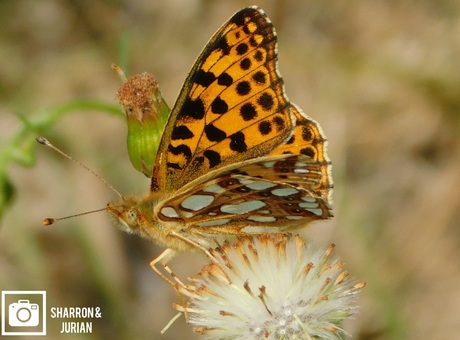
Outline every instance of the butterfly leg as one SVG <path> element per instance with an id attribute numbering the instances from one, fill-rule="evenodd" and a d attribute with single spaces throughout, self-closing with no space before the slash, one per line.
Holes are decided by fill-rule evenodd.
<path id="1" fill-rule="evenodd" d="M 230 285 L 231 281 L 222 266 L 217 260 L 211 253 L 210 251 L 203 246 L 188 238 L 184 236 L 179 233 L 173 231 L 168 234 L 179 239 L 199 249 L 204 252 L 209 259 L 219 268 L 228 281 Z"/>
<path id="2" fill-rule="evenodd" d="M 155 271 L 155 273 L 161 277 L 165 281 L 173 287 L 175 291 L 179 298 L 180 305 L 185 307 L 186 303 L 183 296 L 180 292 L 180 287 L 187 289 L 186 285 L 177 277 L 167 264 L 177 253 L 177 252 L 169 248 L 168 248 L 152 261 L 150 263 L 151 268 Z M 184 311 L 175 316 L 173 319 L 171 319 L 161 332 L 163 334 L 182 313 L 185 315 L 186 320 L 188 320 L 188 316 L 185 308 Z M 174 281 L 171 280 L 162 273 L 156 266 L 159 261 L 166 272 L 172 277 Z"/>
<path id="3" fill-rule="evenodd" d="M 177 286 L 178 284 L 185 287 L 185 285 L 173 272 L 167 264 L 177 253 L 173 250 L 169 248 L 162 253 L 152 261 L 150 263 L 151 268 L 165 281 L 173 287 L 177 292 Z M 159 261 L 164 269 L 174 280 L 174 281 L 171 280 L 162 273 L 156 266 Z"/>

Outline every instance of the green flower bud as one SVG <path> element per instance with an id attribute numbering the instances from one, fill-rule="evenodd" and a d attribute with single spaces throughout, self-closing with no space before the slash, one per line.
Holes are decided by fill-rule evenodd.
<path id="1" fill-rule="evenodd" d="M 154 164 L 163 129 L 169 116 L 170 110 L 163 98 L 159 89 L 156 79 L 151 75 L 146 73 L 142 73 L 131 77 L 126 80 L 117 92 L 117 97 L 119 102 L 123 108 L 127 119 L 128 129 L 127 143 L 129 156 L 134 167 L 148 177 L 152 177 Z"/>

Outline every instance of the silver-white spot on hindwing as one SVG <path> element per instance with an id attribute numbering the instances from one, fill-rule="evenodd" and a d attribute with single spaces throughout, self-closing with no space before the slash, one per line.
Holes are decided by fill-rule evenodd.
<path id="1" fill-rule="evenodd" d="M 317 201 L 318 200 L 314 197 L 308 196 L 304 196 L 300 199 L 306 202 L 312 203 L 316 203 Z"/>
<path id="2" fill-rule="evenodd" d="M 304 216 L 299 216 L 290 215 L 286 216 L 286 219 L 289 220 L 300 220 L 304 218 Z"/>
<path id="3" fill-rule="evenodd" d="M 212 184 L 207 186 L 206 185 L 203 189 L 204 192 L 208 192 L 216 194 L 221 194 L 225 192 L 226 190 L 222 187 L 219 185 L 215 183 Z"/>
<path id="4" fill-rule="evenodd" d="M 169 218 L 178 218 L 179 216 L 175 209 L 171 207 L 167 206 L 168 207 L 164 207 L 161 209 L 161 213 L 165 216 Z"/>
<path id="5" fill-rule="evenodd" d="M 294 173 L 301 174 L 306 174 L 310 172 L 308 169 L 300 168 L 296 168 L 295 170 L 294 168 Z"/>
<path id="6" fill-rule="evenodd" d="M 252 190 L 260 191 L 264 190 L 277 186 L 277 183 L 267 182 L 259 181 L 261 182 L 253 182 L 245 185 L 247 187 Z"/>
<path id="7" fill-rule="evenodd" d="M 298 168 L 303 168 L 308 166 L 309 165 L 305 162 L 301 161 L 298 161 L 295 163 L 295 167 Z"/>
<path id="8" fill-rule="evenodd" d="M 319 207 L 317 203 L 316 202 L 312 203 L 308 203 L 306 202 L 304 203 L 298 203 L 299 207 L 304 208 L 308 210 L 317 208 Z"/>
<path id="9" fill-rule="evenodd" d="M 256 210 L 261 208 L 267 204 L 259 200 L 251 200 L 253 201 L 243 202 L 238 204 L 232 205 L 225 205 L 221 206 L 220 210 L 224 213 L 233 214 L 242 214 Z"/>
<path id="10" fill-rule="evenodd" d="M 273 168 L 275 164 L 275 161 L 266 161 L 268 162 L 263 162 L 262 165 L 266 168 Z"/>
<path id="11" fill-rule="evenodd" d="M 323 212 L 322 209 L 318 208 L 316 209 L 306 209 L 310 212 L 316 215 L 317 216 L 323 216 Z"/>
<path id="12" fill-rule="evenodd" d="M 248 226 L 241 229 L 241 232 L 251 234 L 258 234 L 266 232 L 273 232 L 273 229 L 265 227 L 253 226 Z"/>
<path id="13" fill-rule="evenodd" d="M 257 212 L 260 214 L 271 214 L 271 211 L 269 210 L 262 210 Z"/>
<path id="14" fill-rule="evenodd" d="M 247 218 L 247 219 L 251 221 L 256 222 L 263 223 L 276 222 L 277 218 L 273 216 L 264 216 L 256 215 L 252 215 Z"/>
<path id="15" fill-rule="evenodd" d="M 185 198 L 180 204 L 182 208 L 187 209 L 194 211 L 197 211 L 202 209 L 208 206 L 214 201 L 214 197 L 211 195 L 202 195 L 196 194 L 198 195 L 192 195 L 188 197 Z"/>
<path id="16" fill-rule="evenodd" d="M 223 218 L 221 219 L 211 220 L 209 221 L 198 223 L 195 225 L 202 227 L 220 226 L 226 224 L 232 220 L 228 218 Z"/>
<path id="17" fill-rule="evenodd" d="M 181 210 L 181 215 L 185 218 L 192 218 L 194 215 L 194 213 L 187 211 L 183 210 L 182 212 Z"/>
<path id="18" fill-rule="evenodd" d="M 297 189 L 288 187 L 286 188 L 281 188 L 272 190 L 271 193 L 276 196 L 283 197 L 293 195 L 299 193 L 299 192 Z"/>
<path id="19" fill-rule="evenodd" d="M 313 197 L 312 197 L 305 196 L 300 199 L 306 203 L 299 203 L 299 207 L 303 208 L 317 216 L 323 217 L 323 211 L 319 206 L 317 198 Z"/>

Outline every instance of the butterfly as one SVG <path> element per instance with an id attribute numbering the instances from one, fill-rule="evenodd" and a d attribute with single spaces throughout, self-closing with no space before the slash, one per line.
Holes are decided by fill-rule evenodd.
<path id="1" fill-rule="evenodd" d="M 160 262 L 166 271 L 173 276 L 167 264 L 177 253 L 199 248 L 210 256 L 208 250 L 218 239 L 267 232 L 288 232 L 316 220 L 326 219 L 332 217 L 331 200 L 332 187 L 331 164 L 326 151 L 327 141 L 319 125 L 288 100 L 277 64 L 277 38 L 273 25 L 262 9 L 252 5 L 239 11 L 215 33 L 196 61 L 167 120 L 159 145 L 152 171 L 150 192 L 144 197 L 125 197 L 117 204 L 109 203 L 107 209 L 115 218 L 122 229 L 149 239 L 168 249 L 151 262 L 151 266 L 161 277 L 174 286 L 173 282 L 155 266 Z M 125 95 L 123 104 L 126 114 L 144 110 L 137 102 L 126 100 L 126 93 L 133 90 L 131 98 L 140 98 L 147 89 L 141 86 L 134 89 L 129 78 L 119 91 Z"/>

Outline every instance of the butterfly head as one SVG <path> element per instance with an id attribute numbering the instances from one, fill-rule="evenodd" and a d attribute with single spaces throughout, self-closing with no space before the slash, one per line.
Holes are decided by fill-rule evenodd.
<path id="1" fill-rule="evenodd" d="M 131 234 L 135 234 L 163 246 L 179 251 L 183 251 L 190 248 L 189 244 L 175 239 L 168 236 L 171 229 L 165 228 L 158 222 L 155 216 L 154 208 L 158 205 L 159 198 L 158 193 L 150 193 L 142 198 L 131 197 L 123 198 L 117 203 L 108 203 L 106 209 L 114 219 L 121 230 Z"/>
<path id="2" fill-rule="evenodd" d="M 116 222 L 120 229 L 128 233 L 133 233 L 139 235 L 143 237 L 148 237 L 144 231 L 144 227 L 146 222 L 146 209 L 145 205 L 141 203 L 137 200 L 133 198 L 123 198 L 120 202 L 115 204 L 110 202 L 107 206 L 107 211 L 115 218 Z"/>

